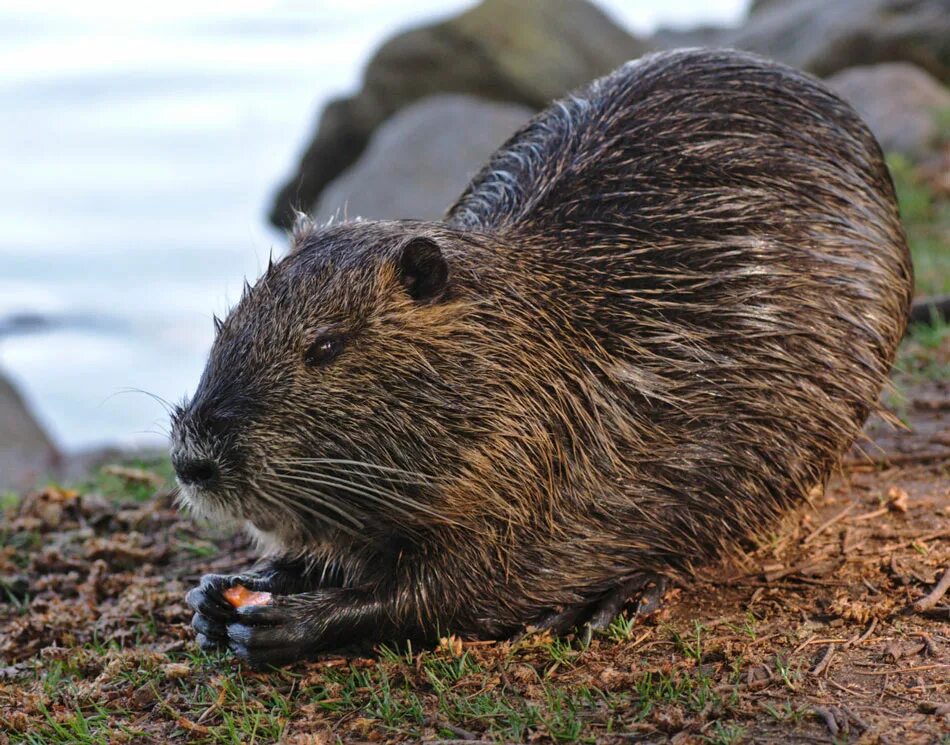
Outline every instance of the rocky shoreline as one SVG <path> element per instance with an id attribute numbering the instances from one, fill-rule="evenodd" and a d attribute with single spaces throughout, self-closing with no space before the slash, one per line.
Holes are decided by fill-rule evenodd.
<path id="1" fill-rule="evenodd" d="M 496 147 L 549 101 L 631 59 L 654 50 L 693 45 L 731 46 L 754 51 L 820 75 L 862 114 L 888 154 L 907 161 L 937 199 L 950 200 L 950 4 L 943 0 L 755 0 L 746 21 L 737 28 L 702 28 L 689 31 L 661 30 L 648 39 L 635 38 L 587 0 L 487 0 L 445 21 L 399 33 L 382 44 L 366 65 L 360 91 L 327 104 L 293 174 L 280 189 L 269 212 L 272 223 L 287 228 L 296 208 L 313 213 L 319 220 L 360 216 L 370 218 L 437 218 Z M 115 450 L 64 455 L 32 414 L 20 394 L 0 373 L 0 491 L 27 489 L 46 477 L 67 478 L 119 453 Z M 49 318 L 25 316 L 0 320 L 0 334 L 31 333 L 47 327 Z M 950 315 L 950 296 L 918 304 L 915 320 L 929 320 L 931 303 Z M 938 231 L 935 240 L 947 250 L 950 238 Z"/>
<path id="2" fill-rule="evenodd" d="M 399 164 L 432 160 L 465 146 L 475 129 L 468 117 L 480 105 L 487 113 L 500 103 L 516 105 L 533 112 L 585 82 L 647 52 L 686 46 L 734 47 L 759 53 L 821 76 L 861 112 L 889 154 L 899 154 L 918 162 L 936 159 L 947 170 L 946 111 L 950 106 L 950 7 L 945 0 L 756 0 L 745 22 L 737 28 L 703 28 L 690 31 L 661 30 L 647 40 L 633 37 L 587 0 L 485 0 L 472 9 L 438 23 L 405 31 L 385 42 L 366 64 L 360 91 L 327 104 L 296 169 L 277 193 L 269 214 L 274 226 L 289 227 L 296 208 L 326 217 L 343 208 L 351 215 L 398 218 L 429 217 L 433 197 L 452 199 L 434 188 L 414 204 L 363 202 L 352 197 L 365 187 L 403 189 L 402 171 L 387 171 L 392 156 Z M 457 113 L 451 118 L 443 112 L 443 130 L 438 138 L 422 136 L 433 125 L 418 113 L 435 105 L 426 98 L 454 95 Z M 446 169 L 458 169 L 451 181 L 464 183 L 472 175 L 467 160 L 447 158 Z M 502 144 L 507 134 L 498 128 L 496 146 Z M 398 120 L 400 138 L 391 136 Z M 378 214 L 386 206 L 394 211 Z"/>

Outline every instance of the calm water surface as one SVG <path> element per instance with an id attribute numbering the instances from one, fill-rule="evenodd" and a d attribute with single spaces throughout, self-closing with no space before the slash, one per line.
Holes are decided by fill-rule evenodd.
<path id="1" fill-rule="evenodd" d="M 263 216 L 274 188 L 292 167 L 322 101 L 356 87 L 361 66 L 376 45 L 396 29 L 458 11 L 472 0 L 416 0 L 412 2 L 254 2 L 200 3 L 172 0 L 158 4 L 0 2 L 0 369 L 16 381 L 54 437 L 68 450 L 108 443 L 158 443 L 166 423 L 161 406 L 135 388 L 177 401 L 196 385 L 212 335 L 211 313 L 223 313 L 239 293 L 244 276 L 255 278 L 271 250 L 282 251 L 284 237 L 267 227 Z M 736 21 L 745 0 L 669 0 L 662 8 L 637 0 L 602 3 L 625 25 L 646 32 L 658 22 Z"/>

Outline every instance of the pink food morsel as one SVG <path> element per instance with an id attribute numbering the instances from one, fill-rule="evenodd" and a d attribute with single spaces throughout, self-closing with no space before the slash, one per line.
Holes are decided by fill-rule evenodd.
<path id="1" fill-rule="evenodd" d="M 237 583 L 223 592 L 224 597 L 233 607 L 238 608 L 249 605 L 266 605 L 270 603 L 272 598 L 271 593 L 253 591 Z"/>

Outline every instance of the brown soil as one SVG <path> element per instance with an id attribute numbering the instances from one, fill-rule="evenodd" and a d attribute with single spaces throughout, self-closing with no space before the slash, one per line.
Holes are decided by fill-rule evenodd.
<path id="1" fill-rule="evenodd" d="M 267 674 L 243 672 L 232 658 L 195 653 L 183 594 L 204 572 L 246 568 L 252 559 L 243 540 L 217 535 L 177 515 L 166 493 L 144 503 L 109 501 L 94 494 L 50 489 L 30 496 L 9 511 L 0 566 L 8 597 L 0 607 L 0 742 L 69 742 L 77 717 L 87 722 L 89 735 L 75 734 L 76 741 L 270 741 L 277 737 L 293 742 L 406 741 L 447 738 L 470 741 L 503 739 L 496 719 L 470 714 L 445 717 L 444 695 L 424 672 L 433 659 L 468 657 L 477 670 L 452 684 L 452 694 L 535 702 L 549 713 L 551 691 L 597 690 L 603 704 L 572 712 L 581 725 L 573 736 L 599 742 L 888 742 L 900 744 L 950 742 L 950 594 L 931 593 L 950 568 L 950 385 L 930 382 L 908 395 L 909 432 L 872 421 L 862 454 L 855 449 L 826 491 L 793 515 L 775 535 L 722 566 L 704 570 L 691 585 L 668 592 L 662 611 L 632 627 L 626 641 L 597 637 L 587 646 L 578 642 L 553 656 L 550 639 L 530 638 L 520 644 L 447 642 L 442 649 L 412 658 L 329 659 Z M 416 695 L 424 712 L 388 720 L 377 695 L 380 680 Z M 709 703 L 646 689 L 645 679 L 689 685 L 702 680 Z M 232 723 L 266 710 L 275 729 L 242 735 Z M 573 737 L 546 723 L 526 727 L 523 738 L 542 742 Z M 362 683 L 343 696 L 340 679 L 328 675 L 345 668 Z M 126 480 L 150 479 L 149 473 L 119 472 Z"/>

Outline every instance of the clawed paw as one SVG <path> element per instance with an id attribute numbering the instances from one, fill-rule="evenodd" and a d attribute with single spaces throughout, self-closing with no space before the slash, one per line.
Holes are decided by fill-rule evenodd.
<path id="1" fill-rule="evenodd" d="M 238 609 L 232 621 L 226 626 L 227 644 L 234 654 L 252 667 L 261 668 L 270 665 L 278 666 L 306 658 L 313 647 L 313 635 L 309 623 L 303 622 L 293 613 L 285 598 L 275 598 L 271 604 L 264 606 L 248 606 Z"/>
<path id="2" fill-rule="evenodd" d="M 228 648 L 239 658 L 254 668 L 281 665 L 307 657 L 313 646 L 314 631 L 308 617 L 295 609 L 291 596 L 273 595 L 266 604 L 235 607 L 225 598 L 225 592 L 236 585 L 242 585 L 251 590 L 267 590 L 256 577 L 245 575 L 205 575 L 198 586 L 187 594 L 186 601 L 195 612 L 192 621 L 199 646 L 207 652 Z"/>
<path id="3" fill-rule="evenodd" d="M 548 631 L 556 636 L 565 635 L 573 629 L 583 627 L 584 638 L 589 641 L 592 630 L 606 630 L 622 609 L 633 597 L 637 598 L 633 617 L 643 617 L 654 613 L 658 608 L 669 585 L 668 578 L 650 573 L 641 573 L 627 579 L 592 603 L 583 603 L 552 611 L 542 616 L 530 627 L 534 631 Z M 527 632 L 521 632 L 514 637 L 515 641 L 520 638 Z"/>

